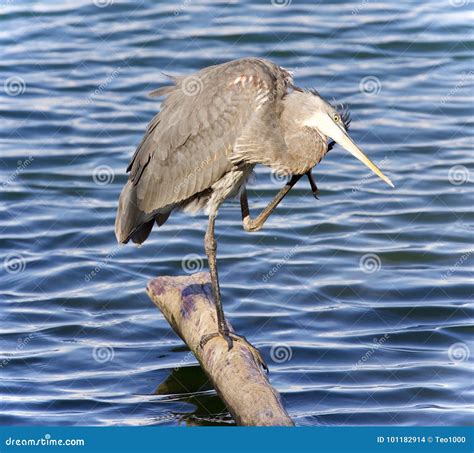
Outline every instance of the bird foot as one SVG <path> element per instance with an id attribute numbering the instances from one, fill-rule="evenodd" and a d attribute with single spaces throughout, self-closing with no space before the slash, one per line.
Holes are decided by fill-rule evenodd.
<path id="1" fill-rule="evenodd" d="M 201 349 L 211 340 L 214 338 L 221 337 L 227 342 L 229 352 L 232 349 L 234 341 L 243 342 L 248 349 L 257 363 L 268 373 L 268 367 L 261 354 L 258 349 L 249 342 L 244 336 L 238 335 L 232 332 L 229 331 L 217 332 L 205 335 L 202 336 L 199 345 Z"/>

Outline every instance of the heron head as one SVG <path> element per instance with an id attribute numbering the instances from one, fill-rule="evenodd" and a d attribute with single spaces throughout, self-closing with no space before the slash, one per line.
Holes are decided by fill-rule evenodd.
<path id="1" fill-rule="evenodd" d="M 303 126 L 316 130 L 325 141 L 329 138 L 340 145 L 346 150 L 363 163 L 384 181 L 393 188 L 394 186 L 390 179 L 368 158 L 349 136 L 347 130 L 348 120 L 348 116 L 347 112 L 340 112 L 324 99 L 317 93 L 313 91 L 306 91 L 298 93 L 301 97 L 299 107 L 302 117 Z"/>

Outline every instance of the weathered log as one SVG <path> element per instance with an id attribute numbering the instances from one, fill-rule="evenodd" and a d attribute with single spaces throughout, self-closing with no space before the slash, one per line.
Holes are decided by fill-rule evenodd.
<path id="1" fill-rule="evenodd" d="M 270 385 L 266 372 L 258 362 L 245 342 L 235 341 L 233 347 L 229 352 L 227 343 L 221 336 L 210 340 L 201 348 L 200 341 L 203 335 L 216 332 L 217 326 L 215 306 L 211 292 L 210 277 L 208 273 L 199 273 L 188 276 L 170 277 L 166 276 L 158 277 L 150 281 L 147 287 L 147 293 L 174 330 L 188 346 L 199 362 L 238 425 L 249 426 L 290 426 L 295 425 L 283 407 L 278 392 Z"/>

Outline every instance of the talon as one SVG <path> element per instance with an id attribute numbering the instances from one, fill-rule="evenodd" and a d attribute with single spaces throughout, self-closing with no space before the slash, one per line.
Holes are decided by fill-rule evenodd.
<path id="1" fill-rule="evenodd" d="M 256 362 L 268 373 L 268 367 L 260 353 L 257 348 L 250 343 L 244 336 L 238 335 L 232 332 L 226 331 L 222 332 L 217 332 L 210 334 L 204 335 L 201 339 L 199 345 L 201 349 L 205 346 L 207 342 L 216 337 L 221 336 L 227 343 L 229 352 L 233 347 L 233 341 L 239 341 L 245 343 Z"/>
<path id="2" fill-rule="evenodd" d="M 216 337 L 220 334 L 218 333 L 213 333 L 211 334 L 203 335 L 201 338 L 199 345 L 199 346 L 202 350 L 203 348 L 207 343 L 207 342 Z"/>
<path id="3" fill-rule="evenodd" d="M 233 347 L 233 339 L 229 330 L 224 330 L 222 334 L 223 338 L 226 340 L 228 347 L 228 351 L 230 351 Z"/>
<path id="4" fill-rule="evenodd" d="M 268 372 L 268 367 L 263 358 L 259 350 L 248 341 L 245 336 L 238 335 L 234 333 L 229 333 L 229 337 L 236 341 L 240 341 L 246 344 L 257 363 L 264 369 L 267 374 Z"/>

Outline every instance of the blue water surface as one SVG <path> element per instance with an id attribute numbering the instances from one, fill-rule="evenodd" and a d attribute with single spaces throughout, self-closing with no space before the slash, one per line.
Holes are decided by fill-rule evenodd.
<path id="1" fill-rule="evenodd" d="M 473 248 L 473 33 L 468 19 L 473 9 L 467 0 L 383 2 L 370 1 L 182 1 L 170 2 L 102 0 L 0 2 L 0 295 L 0 424 L 37 425 L 225 425 L 234 423 L 195 360 L 145 294 L 146 281 L 157 275 L 179 275 L 207 268 L 202 242 L 207 218 L 177 213 L 141 247 L 118 247 L 112 230 L 119 193 L 127 178 L 125 169 L 149 119 L 160 109 L 160 101 L 146 95 L 167 81 L 163 73 L 188 74 L 203 67 L 246 56 L 266 57 L 294 72 L 297 85 L 317 88 L 325 97 L 350 104 L 352 112 L 351 135 L 396 183 L 393 190 L 337 146 L 314 171 L 320 191 L 319 201 L 312 198 L 308 184 L 302 179 L 260 231 L 249 235 L 242 230 L 238 202 L 232 199 L 222 207 L 217 224 L 221 286 L 226 313 L 238 332 L 247 336 L 262 352 L 270 367 L 270 377 L 297 425 L 467 425 L 472 418 Z M 264 207 L 285 181 L 260 166 L 249 194 L 253 213 Z"/>

